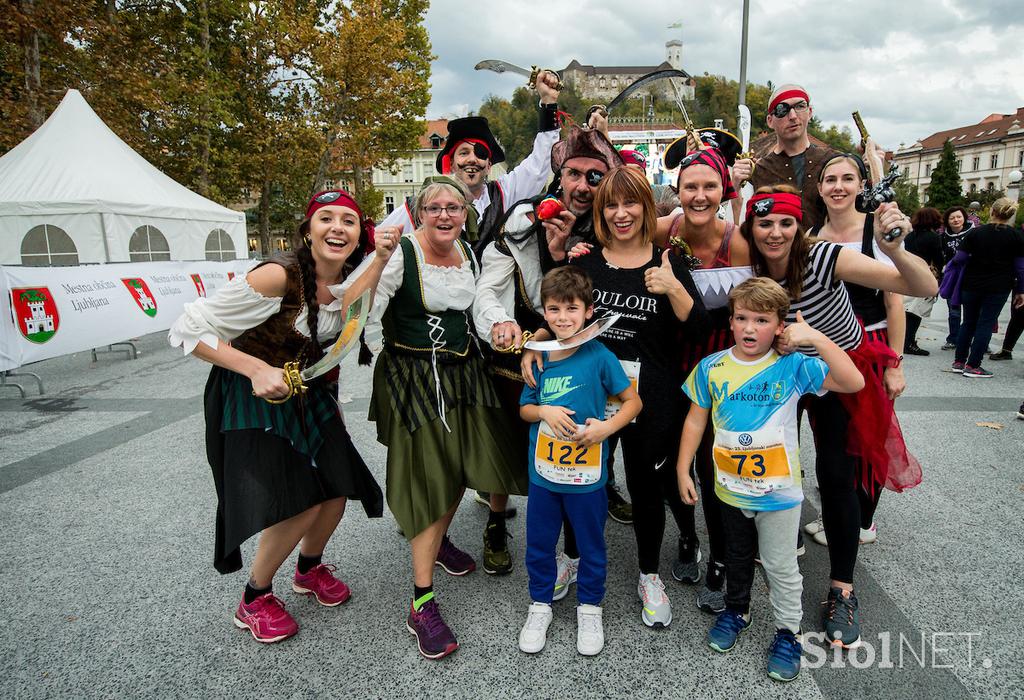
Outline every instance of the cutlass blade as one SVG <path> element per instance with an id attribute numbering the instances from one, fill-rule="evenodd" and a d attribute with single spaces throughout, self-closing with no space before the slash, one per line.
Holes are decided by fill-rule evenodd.
<path id="1" fill-rule="evenodd" d="M 371 290 L 365 290 L 356 301 L 348 307 L 339 338 L 321 360 L 301 372 L 302 381 L 308 381 L 320 376 L 337 366 L 352 349 L 358 345 L 360 335 L 365 325 L 370 307 Z"/>
<path id="2" fill-rule="evenodd" d="M 620 318 L 620 314 L 612 314 L 596 321 L 572 336 L 563 340 L 527 341 L 524 346 L 527 349 L 548 352 L 575 348 L 601 335 Z"/>

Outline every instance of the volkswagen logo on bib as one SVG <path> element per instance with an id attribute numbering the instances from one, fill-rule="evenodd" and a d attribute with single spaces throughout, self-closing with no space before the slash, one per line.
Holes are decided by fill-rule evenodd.
<path id="1" fill-rule="evenodd" d="M 752 443 L 752 438 L 750 434 L 746 433 L 739 434 L 738 440 L 741 446 L 745 447 L 749 447 Z"/>

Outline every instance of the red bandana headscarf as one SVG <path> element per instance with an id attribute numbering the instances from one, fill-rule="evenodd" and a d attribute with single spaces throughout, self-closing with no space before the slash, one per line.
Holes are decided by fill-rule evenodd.
<path id="1" fill-rule="evenodd" d="M 373 220 L 364 216 L 360 208 L 353 198 L 346 192 L 342 190 L 328 190 L 319 192 L 311 197 L 306 210 L 305 218 L 309 220 L 317 210 L 326 206 L 342 206 L 352 209 L 357 215 L 361 223 L 362 239 L 364 239 L 364 251 L 369 252 L 374 251 L 375 243 L 374 237 L 375 229 Z"/>
<path id="2" fill-rule="evenodd" d="M 737 198 L 738 194 L 733 184 L 724 156 L 717 149 L 709 148 L 688 153 L 680 162 L 679 167 L 680 178 L 683 170 L 694 165 L 704 165 L 714 169 L 721 179 L 723 188 L 722 202 Z"/>
<path id="3" fill-rule="evenodd" d="M 483 147 L 487 152 L 489 161 L 492 158 L 491 151 L 486 142 L 482 140 L 473 138 L 467 138 L 459 141 L 451 148 L 449 152 L 442 156 L 441 165 L 441 172 L 446 175 L 450 173 L 452 162 L 452 155 L 462 143 L 469 143 Z"/>
<path id="4" fill-rule="evenodd" d="M 769 193 L 756 194 L 748 200 L 746 208 L 746 218 L 750 219 L 754 216 L 763 217 L 773 213 L 793 216 L 798 222 L 802 222 L 802 201 L 799 195 L 783 192 Z"/>

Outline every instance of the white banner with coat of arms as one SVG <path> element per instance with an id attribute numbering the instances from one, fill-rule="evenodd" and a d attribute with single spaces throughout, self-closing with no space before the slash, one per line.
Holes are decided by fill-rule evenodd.
<path id="1" fill-rule="evenodd" d="M 208 296 L 234 276 L 248 271 L 255 263 L 247 259 L 228 262 L 165 262 L 104 264 L 73 267 L 0 267 L 0 286 L 3 290 L 0 326 L 0 371 L 12 369 L 37 361 L 100 347 L 168 329 L 183 310 L 184 304 L 202 296 Z"/>

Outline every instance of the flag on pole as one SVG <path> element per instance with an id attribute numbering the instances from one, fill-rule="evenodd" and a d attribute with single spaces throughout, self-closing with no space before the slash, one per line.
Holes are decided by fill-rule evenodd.
<path id="1" fill-rule="evenodd" d="M 680 29 L 682 28 L 682 24 L 681 20 L 677 21 L 672 24 L 669 25 L 665 28 L 672 29 Z"/>

